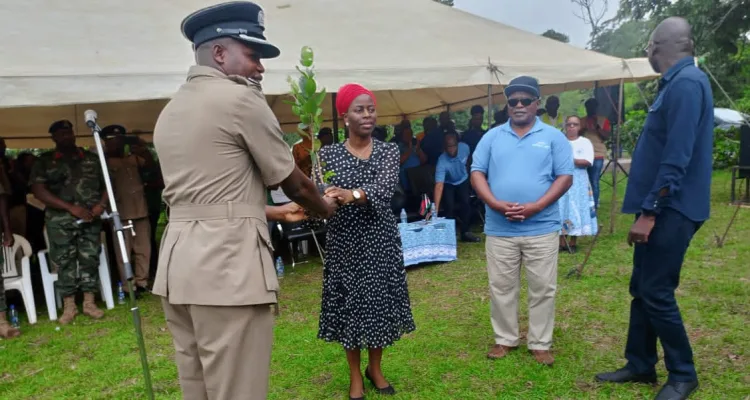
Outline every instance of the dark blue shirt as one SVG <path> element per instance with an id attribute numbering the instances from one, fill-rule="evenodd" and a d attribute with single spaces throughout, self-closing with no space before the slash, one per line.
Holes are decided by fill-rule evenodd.
<path id="1" fill-rule="evenodd" d="M 480 128 L 470 128 L 462 134 L 461 142 L 466 143 L 469 147 L 472 154 L 475 150 L 477 145 L 484 134 L 486 132 Z"/>
<path id="2" fill-rule="evenodd" d="M 712 166 L 714 105 L 712 91 L 707 76 L 694 65 L 693 57 L 686 57 L 669 69 L 660 80 L 657 98 L 651 106 L 642 133 L 637 142 L 632 158 L 631 169 L 622 209 L 624 213 L 636 214 L 645 210 L 657 212 L 666 207 L 676 210 L 692 221 L 700 222 L 709 219 Z"/>
<path id="3" fill-rule="evenodd" d="M 421 141 L 420 146 L 427 159 L 427 163 L 436 167 L 438 159 L 444 150 L 444 140 L 445 134 L 443 128 L 439 127 L 427 133 Z"/>

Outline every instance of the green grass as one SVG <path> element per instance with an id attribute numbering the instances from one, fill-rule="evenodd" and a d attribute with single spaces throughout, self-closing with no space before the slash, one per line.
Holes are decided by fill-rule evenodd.
<path id="1" fill-rule="evenodd" d="M 594 384 L 593 374 L 621 366 L 629 309 L 628 286 L 631 252 L 624 240 L 632 218 L 617 214 L 615 235 L 607 235 L 608 217 L 601 218 L 605 229 L 580 280 L 564 279 L 565 273 L 582 261 L 585 254 L 561 255 L 554 349 L 558 360 L 554 368 L 539 367 L 525 351 L 515 352 L 505 360 L 490 361 L 484 357 L 492 342 L 484 252 L 482 244 L 459 246 L 459 262 L 409 269 L 408 280 L 417 330 L 386 351 L 384 358 L 385 374 L 399 392 L 395 399 L 636 399 L 652 397 L 656 388 L 635 385 L 615 386 Z M 713 189 L 713 216 L 697 234 L 688 253 L 677 295 L 694 349 L 702 386 L 695 399 L 740 399 L 750 397 L 750 354 L 748 350 L 750 281 L 750 210 L 743 208 L 723 248 L 716 248 L 714 234 L 721 235 L 734 209 L 727 205 L 729 197 L 728 173 L 717 173 Z M 140 365 L 129 310 L 120 305 L 99 322 L 79 316 L 74 325 L 59 328 L 43 316 L 37 326 L 24 325 L 21 339 L 0 342 L 0 399 L 105 399 L 144 398 Z M 342 348 L 316 339 L 321 285 L 321 266 L 307 263 L 288 273 L 282 282 L 281 313 L 276 325 L 270 399 L 343 399 L 348 392 L 348 372 Z M 141 302 L 149 358 L 157 399 L 180 399 L 172 344 L 156 297 Z M 525 289 L 522 293 L 522 333 L 527 324 Z M 608 210 L 611 193 L 604 184 L 602 210 Z M 661 362 L 658 371 L 662 382 L 666 374 Z"/>

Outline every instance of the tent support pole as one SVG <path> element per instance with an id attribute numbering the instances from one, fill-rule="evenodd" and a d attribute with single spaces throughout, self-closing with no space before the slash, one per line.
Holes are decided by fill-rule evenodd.
<path id="1" fill-rule="evenodd" d="M 617 198 L 617 174 L 621 132 L 623 120 L 622 111 L 622 106 L 624 91 L 624 79 L 621 79 L 619 85 L 619 89 L 617 109 L 617 115 L 618 119 L 617 128 L 615 134 L 615 139 L 612 153 L 614 161 L 611 165 L 612 167 L 612 195 L 610 211 L 609 233 L 613 235 L 615 228 L 616 200 Z"/>
<path id="2" fill-rule="evenodd" d="M 487 118 L 487 122 L 488 130 L 492 125 L 492 117 L 493 113 L 492 112 L 493 106 L 492 95 L 493 97 L 492 85 L 488 84 L 487 90 L 488 94 L 488 99 Z"/>
<path id="3" fill-rule="evenodd" d="M 334 143 L 339 143 L 339 123 L 338 125 L 339 120 L 337 115 L 336 104 L 337 97 L 337 93 L 331 93 L 332 118 L 333 136 Z"/>

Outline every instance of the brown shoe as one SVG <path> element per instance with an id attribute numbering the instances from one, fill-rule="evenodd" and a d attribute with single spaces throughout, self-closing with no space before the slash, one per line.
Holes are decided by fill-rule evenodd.
<path id="1" fill-rule="evenodd" d="M 88 316 L 94 319 L 100 319 L 104 316 L 104 312 L 98 308 L 95 302 L 95 297 L 93 293 L 84 293 L 83 309 L 83 313 Z"/>
<path id="2" fill-rule="evenodd" d="M 58 320 L 59 324 L 66 325 L 72 322 L 78 313 L 77 307 L 75 301 L 75 296 L 68 296 L 63 299 L 64 307 L 63 314 Z"/>
<path id="3" fill-rule="evenodd" d="M 21 334 L 20 330 L 11 326 L 7 320 L 6 312 L 0 312 L 0 337 L 7 339 L 13 338 L 18 336 Z"/>
<path id="4" fill-rule="evenodd" d="M 508 355 L 511 351 L 516 349 L 518 347 L 510 347 L 502 345 L 495 344 L 487 355 L 488 359 L 499 359 L 503 358 Z"/>
<path id="5" fill-rule="evenodd" d="M 549 350 L 529 350 L 534 356 L 535 360 L 539 363 L 548 366 L 553 366 L 554 362 L 554 358 Z"/>

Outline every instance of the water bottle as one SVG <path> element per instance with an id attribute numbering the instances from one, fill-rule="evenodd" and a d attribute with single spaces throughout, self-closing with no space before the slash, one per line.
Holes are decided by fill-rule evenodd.
<path id="1" fill-rule="evenodd" d="M 122 282 L 118 282 L 118 304 L 125 304 L 125 294 L 123 288 Z"/>
<path id="2" fill-rule="evenodd" d="M 405 210 L 405 209 L 402 208 L 400 215 L 401 223 L 407 224 L 406 223 L 408 222 L 407 218 L 407 214 Z"/>
<path id="3" fill-rule="evenodd" d="M 16 328 L 20 328 L 18 313 L 14 305 L 10 305 L 10 323 L 12 327 Z"/>
<path id="4" fill-rule="evenodd" d="M 275 266 L 278 278 L 279 277 L 283 277 L 284 275 L 284 265 L 283 261 L 281 257 L 277 257 Z"/>

